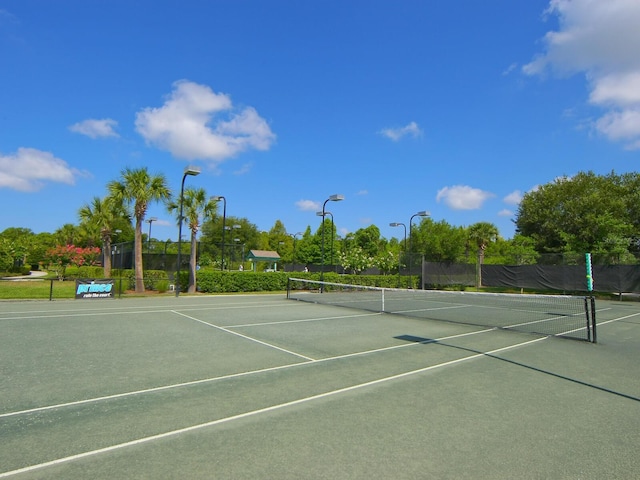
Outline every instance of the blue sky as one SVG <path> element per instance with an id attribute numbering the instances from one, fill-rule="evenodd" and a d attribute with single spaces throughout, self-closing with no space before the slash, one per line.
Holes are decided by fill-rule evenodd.
<path id="1" fill-rule="evenodd" d="M 280 219 L 290 233 L 318 228 L 316 213 L 331 194 L 344 194 L 345 201 L 327 204 L 341 235 L 375 224 L 385 238 L 402 237 L 402 231 L 387 224 L 408 221 L 415 212 L 429 210 L 433 219 L 464 227 L 480 221 L 494 222 L 504 238 L 512 238 L 518 202 L 524 193 L 558 177 L 588 170 L 600 173 L 636 171 L 640 158 L 640 8 L 639 0 L 317 0 L 179 0 L 0 0 L 0 205 L 0 231 L 12 226 L 52 232 L 66 223 L 78 223 L 77 210 L 95 196 L 105 196 L 107 181 L 118 179 L 123 168 L 148 167 L 151 172 L 165 174 L 176 193 L 186 165 L 199 165 L 203 173 L 187 179 L 187 184 L 227 198 L 227 215 L 245 217 L 265 231 Z M 160 219 L 152 225 L 154 238 L 177 238 L 176 222 L 157 204 L 147 213 Z"/>

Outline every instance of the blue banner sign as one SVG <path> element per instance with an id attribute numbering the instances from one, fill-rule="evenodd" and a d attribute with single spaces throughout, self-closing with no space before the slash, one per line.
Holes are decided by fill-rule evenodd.
<path id="1" fill-rule="evenodd" d="M 115 279 L 76 279 L 76 288 L 75 299 L 96 299 L 115 298 Z"/>

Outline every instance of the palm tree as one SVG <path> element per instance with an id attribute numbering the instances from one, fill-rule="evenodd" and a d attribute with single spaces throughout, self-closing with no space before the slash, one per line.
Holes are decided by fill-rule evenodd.
<path id="1" fill-rule="evenodd" d="M 151 175 L 146 168 L 134 169 L 126 168 L 121 173 L 121 181 L 114 180 L 108 183 L 108 191 L 115 201 L 126 206 L 133 206 L 133 216 L 135 220 L 134 255 L 135 279 L 135 292 L 140 293 L 145 291 L 143 276 L 142 245 L 142 227 L 149 203 L 158 201 L 167 202 L 171 200 L 171 193 L 165 176 L 161 174 Z"/>
<path id="2" fill-rule="evenodd" d="M 197 249 L 197 234 L 201 225 L 201 217 L 203 222 L 208 218 L 213 216 L 216 212 L 217 208 L 217 201 L 213 201 L 207 198 L 206 191 L 202 188 L 188 188 L 184 190 L 183 199 L 183 218 L 187 220 L 189 228 L 191 232 L 191 247 L 189 265 L 189 274 L 188 293 L 196 293 L 196 271 Z M 167 206 L 170 213 L 175 213 L 179 217 L 180 208 L 179 201 L 170 201 Z M 180 222 L 180 217 L 177 222 Z"/>
<path id="3" fill-rule="evenodd" d="M 80 235 L 79 228 L 73 224 L 67 223 L 61 227 L 56 230 L 54 234 L 59 245 L 75 245 L 76 242 L 80 240 Z"/>
<path id="4" fill-rule="evenodd" d="M 498 229 L 494 224 L 487 222 L 478 222 L 478 223 L 471 225 L 468 229 L 469 240 L 478 246 L 478 287 L 482 287 L 482 265 L 484 261 L 484 253 L 489 243 L 496 241 L 499 235 Z"/>
<path id="5" fill-rule="evenodd" d="M 99 197 L 94 197 L 91 203 L 83 205 L 78 212 L 80 219 L 89 230 L 95 229 L 99 231 L 103 246 L 103 265 L 105 278 L 110 278 L 111 274 L 111 246 L 112 234 L 117 223 L 123 220 L 130 221 L 129 216 L 122 204 L 107 196 L 101 200 Z"/>

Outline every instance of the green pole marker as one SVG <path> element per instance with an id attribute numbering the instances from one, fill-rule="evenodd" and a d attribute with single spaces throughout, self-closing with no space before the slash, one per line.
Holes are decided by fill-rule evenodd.
<path id="1" fill-rule="evenodd" d="M 593 280 L 592 269 L 591 256 L 590 252 L 585 254 L 586 260 L 586 270 L 587 288 L 589 292 L 593 292 Z"/>

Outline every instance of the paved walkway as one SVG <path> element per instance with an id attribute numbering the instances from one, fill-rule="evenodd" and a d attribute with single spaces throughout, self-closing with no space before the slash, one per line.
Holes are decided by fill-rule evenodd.
<path id="1" fill-rule="evenodd" d="M 29 275 L 23 276 L 1 277 L 0 276 L 0 280 L 23 281 L 36 280 L 40 280 L 48 275 L 48 272 L 36 271 L 31 271 Z"/>

